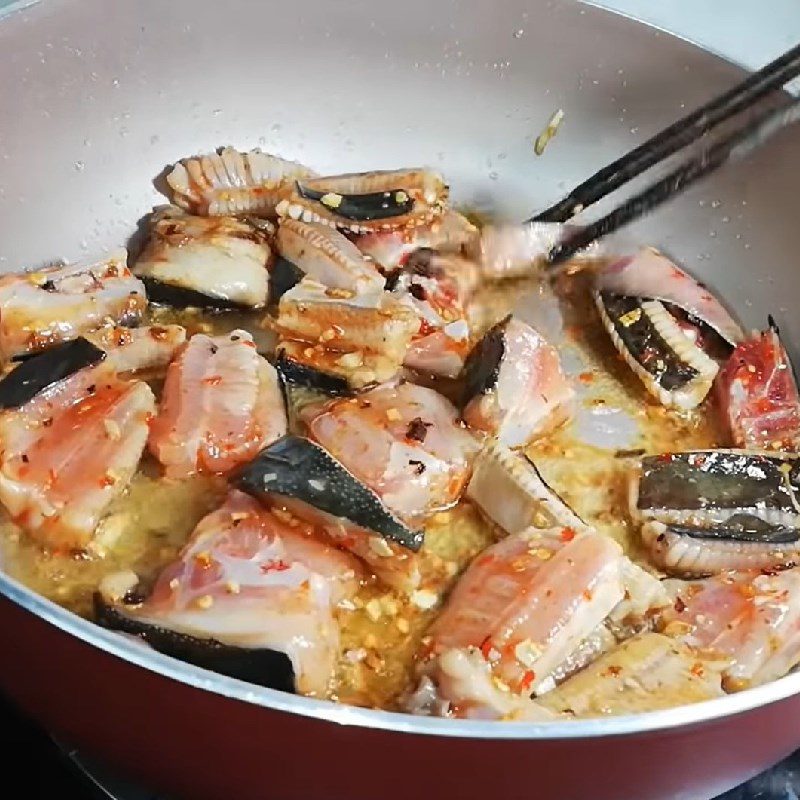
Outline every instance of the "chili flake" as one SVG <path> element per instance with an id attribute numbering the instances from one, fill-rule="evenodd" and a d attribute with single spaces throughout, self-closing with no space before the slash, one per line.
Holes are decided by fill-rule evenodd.
<path id="1" fill-rule="evenodd" d="M 427 435 L 427 429 L 432 426 L 432 423 L 424 422 L 420 417 L 416 417 L 409 422 L 405 435 L 407 439 L 414 440 L 423 443 Z"/>

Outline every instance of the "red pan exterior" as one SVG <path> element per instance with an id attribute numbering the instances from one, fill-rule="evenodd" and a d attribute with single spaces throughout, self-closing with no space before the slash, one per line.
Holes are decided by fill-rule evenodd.
<path id="1" fill-rule="evenodd" d="M 187 800 L 397 800 L 433 798 L 471 800 L 698 800 L 716 795 L 749 778 L 791 753 L 800 743 L 800 695 L 729 718 L 671 731 L 573 740 L 526 741 L 465 739 L 412 735 L 358 727 L 347 727 L 249 704 L 184 685 L 110 655 L 58 629 L 5 598 L 0 598 L 0 626 L 12 651 L 0 659 L 0 686 L 27 711 L 63 738 L 159 791 Z"/>

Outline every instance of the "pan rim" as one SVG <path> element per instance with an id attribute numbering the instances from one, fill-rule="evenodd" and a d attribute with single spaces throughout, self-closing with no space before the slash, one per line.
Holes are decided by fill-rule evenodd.
<path id="1" fill-rule="evenodd" d="M 652 712 L 576 720 L 561 720 L 543 723 L 443 719 L 358 707 L 281 692 L 217 674 L 159 653 L 142 644 L 81 617 L 28 588 L 0 570 L 0 596 L 85 644 L 164 678 L 229 699 L 272 710 L 332 723 L 390 732 L 451 738 L 538 741 L 581 739 L 666 732 L 713 722 L 767 706 L 800 693 L 800 672 L 790 674 L 760 686 L 698 703 Z M 742 62 L 681 34 L 607 6 L 600 0 L 577 0 L 593 9 L 667 34 L 741 69 L 748 69 Z M 14 0 L 0 10 L 0 24 L 13 14 L 40 4 L 41 0 Z"/>

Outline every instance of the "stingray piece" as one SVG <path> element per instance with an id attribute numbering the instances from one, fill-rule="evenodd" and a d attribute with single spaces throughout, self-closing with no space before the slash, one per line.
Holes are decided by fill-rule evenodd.
<path id="1" fill-rule="evenodd" d="M 359 480 L 338 461 L 317 444 L 299 436 L 289 435 L 264 449 L 254 461 L 238 469 L 230 479 L 233 485 L 258 498 L 265 504 L 312 524 L 332 541 L 363 559 L 384 583 L 403 592 L 411 592 L 419 586 L 421 576 L 417 553 L 423 542 L 424 532 L 410 528 L 385 506 L 378 495 Z"/>
<path id="2" fill-rule="evenodd" d="M 741 329 L 717 299 L 707 289 L 653 248 L 644 248 L 635 255 L 617 260 L 599 269 L 595 277 L 595 300 L 603 323 L 619 353 L 643 383 L 646 389 L 664 405 L 685 409 L 699 405 L 708 393 L 719 370 L 718 361 L 724 360 L 743 336 Z"/>
<path id="3" fill-rule="evenodd" d="M 336 229 L 316 223 L 307 223 L 291 219 L 283 219 L 278 229 L 276 243 L 280 255 L 304 274 L 328 287 L 354 291 L 383 290 L 386 280 L 377 270 L 374 264 L 367 259 L 352 242 Z"/>
<path id="4" fill-rule="evenodd" d="M 238 469 L 231 478 L 233 484 L 242 490 L 256 496 L 271 495 L 297 500 L 323 513 L 346 521 L 357 527 L 372 531 L 414 552 L 422 546 L 423 532 L 411 530 L 386 508 L 376 493 L 360 481 L 321 446 L 303 437 L 287 435 L 267 447 L 251 462 Z"/>
<path id="5" fill-rule="evenodd" d="M 334 673 L 339 644 L 338 626 L 334 617 L 334 605 L 356 592 L 359 566 L 355 558 L 321 541 L 243 493 L 232 491 L 222 506 L 202 519 L 176 559 L 162 570 L 150 591 L 141 594 L 136 574 L 126 573 L 105 578 L 94 601 L 98 619 L 106 626 L 136 635 L 162 652 L 238 678 L 280 689 L 325 697 Z"/>
<path id="6" fill-rule="evenodd" d="M 574 391 L 563 372 L 557 351 L 535 329 L 510 315 L 491 328 L 473 348 L 464 366 L 464 388 L 462 402 L 464 420 L 471 427 L 494 435 L 504 444 L 511 447 L 523 445 L 563 422 L 570 414 Z"/>
<path id="7" fill-rule="evenodd" d="M 706 325 L 731 345 L 735 345 L 744 338 L 742 329 L 720 302 L 708 289 L 654 248 L 647 246 L 634 255 L 611 262 L 597 272 L 596 289 L 622 296 L 657 300 L 682 310 L 686 315 Z"/>
<path id="8" fill-rule="evenodd" d="M 277 212 L 280 216 L 308 222 L 320 223 L 358 233 L 414 227 L 429 224 L 443 213 L 448 196 L 448 188 L 438 174 L 420 169 L 354 173 L 300 180 L 296 182 L 294 192 L 277 206 Z"/>
<path id="9" fill-rule="evenodd" d="M 51 267 L 33 272 L 0 276 L 0 360 L 11 360 L 77 337 L 106 324 L 136 325 L 140 322 L 147 306 L 145 287 L 126 267 L 127 251 L 119 249 L 100 261 L 89 261 L 66 266 Z"/>
<path id="10" fill-rule="evenodd" d="M 779 338 L 777 328 L 771 326 L 767 331 L 757 333 L 738 344 L 718 375 L 716 384 L 718 401 L 729 428 L 734 446 L 755 449 L 783 449 L 794 451 L 800 447 L 800 397 L 789 357 Z"/>
<path id="11" fill-rule="evenodd" d="M 110 364 L 99 361 L 104 352 L 78 340 L 70 345 L 70 351 L 85 350 L 80 360 L 70 364 L 70 369 L 83 364 L 77 371 L 59 370 L 46 376 L 51 381 L 57 373 L 70 372 L 66 376 L 50 382 L 20 406 L 3 410 L 0 414 L 0 500 L 13 520 L 36 541 L 59 552 L 84 550 L 91 544 L 97 525 L 111 503 L 123 493 L 136 469 L 147 439 L 149 424 L 156 408 L 153 393 L 145 382 L 120 380 Z M 21 364 L 6 380 L 11 380 L 18 370 L 36 369 L 40 359 L 49 362 L 60 353 L 56 349 Z"/>
<path id="12" fill-rule="evenodd" d="M 587 526 L 543 479 L 534 462 L 522 453 L 516 453 L 494 438 L 489 438 L 485 443 L 475 462 L 472 475 L 466 491 L 467 497 L 478 505 L 483 513 L 507 534 L 518 534 L 532 525 L 538 528 L 551 528 L 559 525 L 571 529 L 573 533 L 588 530 Z"/>
<path id="13" fill-rule="evenodd" d="M 219 152 L 183 160 L 175 165 L 166 178 L 171 189 L 174 202 L 191 213 L 202 215 L 238 215 L 251 214 L 268 217 L 274 216 L 276 207 L 282 198 L 288 195 L 296 179 L 312 177 L 315 173 L 302 165 L 264 152 L 257 148 L 243 153 L 231 147 L 224 147 Z"/>
<path id="14" fill-rule="evenodd" d="M 718 370 L 718 365 L 683 329 L 662 302 L 614 294 L 603 291 L 596 293 L 596 302 L 602 321 L 615 346 L 629 366 L 642 381 L 646 389 L 664 405 L 687 409 L 697 406 L 708 394 Z"/>
<path id="15" fill-rule="evenodd" d="M 268 301 L 269 275 L 267 268 L 271 255 L 267 234 L 259 227 L 237 218 L 220 216 L 216 217 L 190 216 L 172 206 L 155 212 L 151 221 L 150 237 L 133 270 L 145 282 L 150 300 L 178 307 L 197 307 L 218 310 L 261 307 Z"/>
<path id="16" fill-rule="evenodd" d="M 633 481 L 631 494 L 632 512 L 642 523 L 642 537 L 657 565 L 674 574 L 691 576 L 711 574 L 723 571 L 788 566 L 800 561 L 800 508 L 797 501 L 800 484 L 800 465 L 797 457 L 728 450 L 668 454 L 643 459 L 640 476 Z"/>

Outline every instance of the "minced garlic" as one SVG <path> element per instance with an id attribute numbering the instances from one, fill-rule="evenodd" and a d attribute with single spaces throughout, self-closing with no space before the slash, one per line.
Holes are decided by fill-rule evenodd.
<path id="1" fill-rule="evenodd" d="M 320 199 L 320 202 L 327 207 L 334 209 L 338 208 L 341 204 L 343 199 L 342 195 L 332 192 L 324 194 Z"/>

